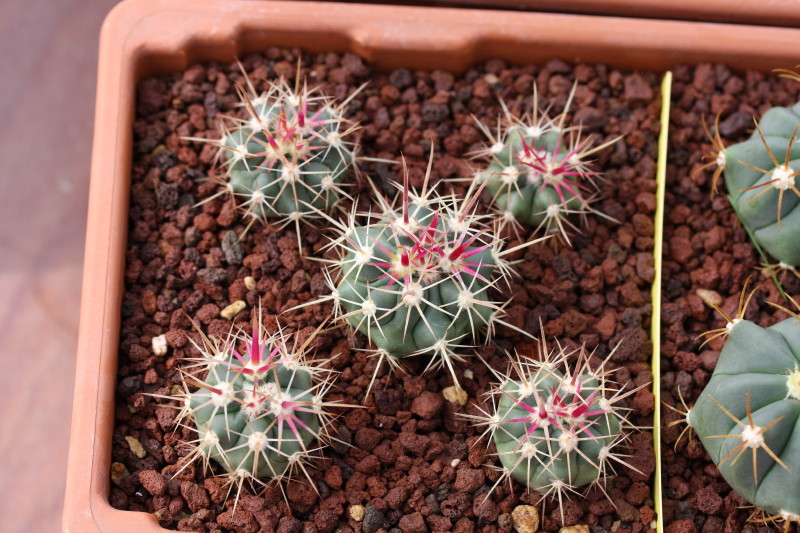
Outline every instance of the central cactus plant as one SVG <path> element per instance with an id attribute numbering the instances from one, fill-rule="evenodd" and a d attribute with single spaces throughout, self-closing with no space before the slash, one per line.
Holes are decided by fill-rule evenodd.
<path id="1" fill-rule="evenodd" d="M 686 413 L 686 421 L 698 434 L 705 448 L 725 479 L 736 492 L 769 514 L 771 519 L 800 523 L 800 484 L 797 479 L 800 462 L 800 317 L 795 315 L 768 328 L 763 328 L 742 318 L 742 311 L 735 318 L 729 319 L 726 328 L 728 339 L 721 353 L 712 377 L 693 407 Z"/>
<path id="2" fill-rule="evenodd" d="M 560 348 L 551 352 L 541 340 L 539 359 L 518 358 L 508 374 L 495 373 L 500 382 L 489 393 L 493 399 L 493 410 L 467 416 L 492 435 L 504 473 L 498 482 L 510 476 L 529 488 L 542 493 L 555 495 L 561 500 L 562 496 L 580 487 L 601 482 L 613 471 L 613 463 L 626 464 L 618 450 L 627 438 L 627 432 L 632 427 L 625 416 L 627 409 L 619 405 L 620 400 L 638 391 L 625 392 L 615 387 L 603 365 L 595 370 L 590 369 L 585 348 L 580 348 L 577 355 L 577 364 L 573 367 L 568 364 L 568 359 L 576 354 Z"/>
<path id="3" fill-rule="evenodd" d="M 165 398 L 179 401 L 182 406 L 178 422 L 196 428 L 198 437 L 193 443 L 186 464 L 200 458 L 207 468 L 212 460 L 226 471 L 230 482 L 241 486 L 244 481 L 263 483 L 267 479 L 282 479 L 304 470 L 304 464 L 312 458 L 326 436 L 329 408 L 338 404 L 324 401 L 324 395 L 330 385 L 331 373 L 307 362 L 304 356 L 313 336 L 292 350 L 282 331 L 269 336 L 259 319 L 254 325 L 252 336 L 242 334 L 230 337 L 220 342 L 203 337 L 203 344 L 195 344 L 201 356 L 184 372 L 183 393 Z M 242 354 L 234 347 L 237 342 L 244 343 L 245 349 Z"/>
<path id="4" fill-rule="evenodd" d="M 754 239 L 771 255 L 778 260 L 781 268 L 791 270 L 800 265 L 800 239 L 796 238 L 800 231 L 800 193 L 795 180 L 800 172 L 800 146 L 796 138 L 800 122 L 800 102 L 790 108 L 776 107 L 768 110 L 762 117 L 750 139 L 725 148 L 718 133 L 718 126 L 714 137 L 707 131 L 717 151 L 715 159 L 702 168 L 716 164 L 715 183 L 719 176 L 719 170 L 723 170 L 731 200 L 743 224 L 751 233 Z"/>
<path id="5" fill-rule="evenodd" d="M 328 276 L 336 315 L 369 338 L 381 358 L 395 365 L 404 357 L 431 353 L 437 355 L 430 364 L 444 363 L 454 375 L 453 360 L 461 359 L 454 351 L 485 326 L 491 332 L 495 325 L 502 322 L 504 303 L 492 301 L 490 290 L 511 271 L 503 256 L 516 250 L 539 241 L 533 240 L 510 250 L 503 250 L 503 242 L 485 224 L 485 218 L 475 213 L 477 194 L 460 201 L 453 196 L 442 196 L 427 186 L 431 170 L 429 165 L 422 192 L 417 194 L 409 189 L 407 171 L 399 209 L 379 195 L 380 213 L 364 213 L 365 223 L 357 224 L 355 215 L 339 227 L 340 237 L 331 243 L 340 256 L 332 262 L 333 273 Z"/>
<path id="6" fill-rule="evenodd" d="M 582 136 L 580 127 L 565 127 L 566 116 L 572 101 L 577 84 L 573 88 L 562 114 L 555 118 L 549 117 L 547 111 L 540 112 L 538 108 L 538 92 L 534 84 L 533 109 L 531 113 L 521 118 L 514 116 L 501 101 L 505 115 L 504 124 L 494 135 L 486 125 L 478 123 L 491 143 L 475 155 L 479 158 L 489 160 L 488 168 L 476 174 L 475 184 L 485 184 L 492 196 L 494 205 L 499 211 L 505 223 L 520 223 L 544 230 L 546 234 L 559 233 L 569 243 L 568 230 L 576 227 L 566 216 L 572 213 L 584 214 L 596 211 L 589 206 L 597 190 L 595 180 L 600 175 L 590 169 L 590 156 L 616 142 L 620 138 L 592 147 L 592 138 Z"/>

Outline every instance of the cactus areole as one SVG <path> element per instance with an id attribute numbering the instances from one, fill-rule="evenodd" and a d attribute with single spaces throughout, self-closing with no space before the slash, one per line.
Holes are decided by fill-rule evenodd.
<path id="1" fill-rule="evenodd" d="M 721 353 L 715 370 L 708 384 L 687 416 L 688 423 L 696 431 L 707 451 L 725 479 L 737 493 L 775 518 L 781 518 L 789 522 L 800 519 L 800 428 L 800 321 L 792 317 L 765 329 L 745 319 L 729 324 L 729 337 Z"/>
<path id="2" fill-rule="evenodd" d="M 800 170 L 800 145 L 795 138 L 800 121 L 800 102 L 791 108 L 777 107 L 770 109 L 764 114 L 750 139 L 728 147 L 720 152 L 718 163 L 724 167 L 725 180 L 733 203 L 743 224 L 748 228 L 757 242 L 770 254 L 784 265 L 795 267 L 800 265 L 800 204 L 800 192 L 795 179 Z"/>

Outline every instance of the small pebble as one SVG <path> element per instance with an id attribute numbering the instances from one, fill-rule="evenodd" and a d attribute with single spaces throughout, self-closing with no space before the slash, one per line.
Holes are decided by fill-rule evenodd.
<path id="1" fill-rule="evenodd" d="M 130 449 L 139 459 L 143 458 L 148 454 L 140 442 L 135 438 L 131 436 L 126 436 L 125 438 L 128 443 Z"/>
<path id="2" fill-rule="evenodd" d="M 696 291 L 697 296 L 699 296 L 703 301 L 705 303 L 710 306 L 721 306 L 724 302 L 723 298 L 717 291 L 699 288 Z"/>
<path id="3" fill-rule="evenodd" d="M 456 403 L 460 405 L 465 405 L 468 399 L 468 395 L 466 391 L 459 387 L 451 386 L 446 388 L 441 392 L 445 400 L 451 403 Z"/>
<path id="4" fill-rule="evenodd" d="M 256 289 L 256 283 L 255 279 L 251 276 L 245 276 L 243 280 L 245 286 L 248 290 L 252 290 Z"/>
<path id="5" fill-rule="evenodd" d="M 528 505 L 523 505 L 515 507 L 511 514 L 514 528 L 517 533 L 536 533 L 538 530 L 540 521 L 538 512 L 536 508 Z"/>
<path id="6" fill-rule="evenodd" d="M 122 481 L 130 475 L 126 467 L 123 463 L 115 462 L 111 466 L 111 479 L 114 484 L 119 485 L 123 482 Z"/>
<path id="7" fill-rule="evenodd" d="M 589 529 L 588 525 L 573 525 L 575 526 L 564 527 L 559 530 L 559 533 L 590 533 L 590 529 Z"/>
<path id="8" fill-rule="evenodd" d="M 245 309 L 247 305 L 245 301 L 241 300 L 237 300 L 226 307 L 220 311 L 220 316 L 228 320 L 232 320 L 238 313 Z"/>
<path id="9" fill-rule="evenodd" d="M 152 348 L 155 355 L 160 356 L 166 355 L 168 348 L 166 337 L 163 333 L 162 335 L 156 336 L 152 338 Z"/>
<path id="10" fill-rule="evenodd" d="M 362 522 L 365 514 L 365 510 L 364 506 L 360 505 L 350 505 L 349 512 L 350 516 L 354 521 L 358 522 Z"/>

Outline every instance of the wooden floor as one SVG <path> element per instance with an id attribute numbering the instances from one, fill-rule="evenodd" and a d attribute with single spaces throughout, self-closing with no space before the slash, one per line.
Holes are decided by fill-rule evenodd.
<path id="1" fill-rule="evenodd" d="M 0 491 L 0 530 L 6 533 L 33 533 L 59 531 L 70 423 L 92 131 L 98 39 L 101 22 L 116 0 L 1 0 L 0 7 L 0 113 L 0 309 Z"/>

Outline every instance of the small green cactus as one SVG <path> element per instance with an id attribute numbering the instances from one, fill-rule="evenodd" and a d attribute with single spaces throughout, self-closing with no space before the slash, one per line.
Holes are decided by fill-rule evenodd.
<path id="1" fill-rule="evenodd" d="M 399 208 L 376 192 L 380 204 L 378 213 L 363 213 L 364 223 L 358 224 L 356 214 L 338 228 L 340 237 L 331 243 L 340 258 L 331 262 L 329 285 L 336 315 L 367 336 L 381 358 L 396 366 L 400 358 L 431 353 L 439 356 L 431 360 L 431 364 L 446 364 L 453 374 L 452 361 L 461 358 L 454 352 L 485 326 L 491 330 L 502 321 L 504 303 L 493 301 L 490 290 L 510 273 L 510 267 L 503 257 L 516 249 L 503 250 L 503 242 L 484 224 L 487 218 L 475 213 L 477 195 L 460 201 L 453 196 L 441 196 L 428 186 L 430 167 L 421 193 L 409 191 L 407 171 Z M 539 242 L 533 240 L 515 249 Z"/>
<path id="2" fill-rule="evenodd" d="M 768 110 L 756 125 L 756 129 L 748 140 L 728 147 L 724 146 L 717 129 L 714 136 L 705 128 L 716 151 L 714 160 L 702 168 L 717 164 L 712 187 L 715 191 L 720 170 L 724 171 L 724 175 L 730 198 L 742 222 L 758 244 L 778 261 L 780 268 L 794 271 L 794 267 L 800 266 L 800 239 L 795 238 L 800 230 L 800 193 L 795 180 L 800 171 L 800 146 L 797 142 L 796 136 L 800 125 L 800 102 L 790 108 L 776 107 Z"/>
<path id="3" fill-rule="evenodd" d="M 569 244 L 569 230 L 577 227 L 566 218 L 570 214 L 597 213 L 590 206 L 597 193 L 596 179 L 600 174 L 590 169 L 592 155 L 616 142 L 619 138 L 593 147 L 591 138 L 581 136 L 581 127 L 565 127 L 566 115 L 574 95 L 574 86 L 563 113 L 555 118 L 548 117 L 547 109 L 539 115 L 538 94 L 534 84 L 533 109 L 529 115 L 518 118 L 501 102 L 505 116 L 495 135 L 485 124 L 478 123 L 491 143 L 477 153 L 476 157 L 489 161 L 488 167 L 476 174 L 475 184 L 486 184 L 503 221 L 507 224 L 523 224 L 544 230 L 545 234 L 558 233 Z"/>
<path id="4" fill-rule="evenodd" d="M 304 85 L 299 89 L 299 78 L 293 90 L 283 79 L 270 83 L 265 93 L 257 94 L 251 82 L 247 79 L 248 90 L 238 87 L 243 106 L 247 112 L 248 118 L 227 117 L 238 126 L 224 129 L 219 141 L 193 137 L 187 140 L 210 142 L 219 148 L 218 156 L 224 163 L 228 180 L 226 187 L 234 196 L 248 217 L 266 222 L 267 218 L 284 218 L 284 224 L 294 223 L 298 230 L 301 219 L 318 218 L 319 214 L 334 207 L 344 193 L 344 180 L 356 160 L 353 144 L 345 140 L 358 127 L 349 123 L 343 115 L 347 102 L 335 106 L 332 99 L 315 93 Z"/>
<path id="5" fill-rule="evenodd" d="M 763 328 L 743 318 L 746 307 L 740 299 L 739 312 L 733 317 L 725 316 L 727 326 L 711 332 L 711 336 L 727 335 L 728 339 L 719 357 L 714 373 L 693 407 L 685 412 L 687 425 L 695 431 L 724 478 L 737 493 L 770 515 L 770 519 L 800 523 L 800 484 L 797 480 L 797 472 L 800 468 L 800 357 L 800 316 L 795 315 L 768 328 Z"/>
<path id="6" fill-rule="evenodd" d="M 620 400 L 639 390 L 625 392 L 615 387 L 604 368 L 605 362 L 597 369 L 590 368 L 584 347 L 577 351 L 577 364 L 572 368 L 568 363 L 568 358 L 575 356 L 575 352 L 568 352 L 561 348 L 550 352 L 541 340 L 539 359 L 518 357 L 508 374 L 495 373 L 500 382 L 490 391 L 493 407 L 476 415 L 466 415 L 478 425 L 485 427 L 485 433 L 492 436 L 504 472 L 498 482 L 511 476 L 532 490 L 561 498 L 568 493 L 574 493 L 579 487 L 601 483 L 614 472 L 614 463 L 628 466 L 619 451 L 628 436 L 628 430 L 632 428 L 626 417 L 628 409 L 619 405 Z"/>
<path id="7" fill-rule="evenodd" d="M 339 405 L 323 399 L 331 383 L 332 373 L 317 366 L 311 366 L 306 359 L 306 350 L 313 338 L 292 349 L 283 331 L 269 335 L 260 320 L 255 320 L 252 335 L 230 335 L 222 341 L 212 340 L 203 335 L 203 344 L 193 343 L 200 354 L 184 372 L 183 391 L 177 395 L 162 397 L 180 402 L 179 424 L 196 429 L 198 437 L 193 443 L 185 465 L 200 459 L 207 469 L 212 460 L 225 470 L 230 483 L 241 486 L 244 481 L 263 484 L 263 480 L 285 478 L 305 470 L 305 464 L 313 458 L 326 439 L 331 407 Z M 244 343 L 245 349 L 241 354 L 236 348 L 236 343 Z"/>

